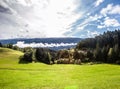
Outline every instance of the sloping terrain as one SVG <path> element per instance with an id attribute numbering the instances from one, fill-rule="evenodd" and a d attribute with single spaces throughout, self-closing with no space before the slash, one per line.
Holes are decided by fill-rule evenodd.
<path id="1" fill-rule="evenodd" d="M 11 50 L 13 49 L 4 48 L 0 48 L 0 67 L 7 67 L 8 65 L 8 67 L 12 66 L 16 64 L 18 64 L 19 60 L 19 58 L 22 54 L 23 56 L 23 53 L 19 51 Z"/>
<path id="2" fill-rule="evenodd" d="M 118 65 L 105 64 L 89 65 L 65 65 L 61 64 L 57 65 L 48 65 L 40 63 L 34 63 L 22 64 L 18 64 L 19 59 L 18 59 L 20 55 L 23 55 L 23 53 L 9 49 L 5 48 L 0 48 L 0 89 L 120 89 L 120 85 L 119 87 L 120 81 L 120 66 Z"/>

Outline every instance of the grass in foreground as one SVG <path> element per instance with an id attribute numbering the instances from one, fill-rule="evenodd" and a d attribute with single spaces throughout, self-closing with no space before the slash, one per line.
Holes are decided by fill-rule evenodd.
<path id="1" fill-rule="evenodd" d="M 7 49 L 4 49 L 0 48 L 0 50 L 4 50 L 1 52 L 0 53 L 0 89 L 120 89 L 120 66 L 118 65 L 103 64 L 93 65 L 48 65 L 40 63 L 19 64 L 18 63 L 18 57 L 23 54 L 20 52 Z"/>

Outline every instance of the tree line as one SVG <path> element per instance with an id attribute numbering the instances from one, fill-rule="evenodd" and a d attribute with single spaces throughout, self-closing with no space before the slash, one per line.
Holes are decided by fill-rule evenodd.
<path id="1" fill-rule="evenodd" d="M 120 30 L 116 30 L 114 31 L 109 31 L 105 32 L 101 35 L 97 36 L 94 38 L 88 38 L 83 40 L 77 44 L 76 49 L 81 50 L 83 50 L 87 52 L 87 57 L 88 57 L 90 61 L 99 61 L 107 63 L 116 63 L 120 64 Z"/>
<path id="2" fill-rule="evenodd" d="M 113 31 L 109 31 L 105 32 L 101 35 L 97 36 L 94 38 L 88 38 L 81 41 L 76 45 L 76 48 L 69 49 L 69 50 L 67 49 L 56 51 L 46 48 L 32 48 L 30 47 L 20 48 L 11 44 L 6 44 L 4 45 L 0 43 L 0 47 L 10 48 L 16 50 L 18 50 L 24 52 L 24 55 L 20 57 L 20 59 L 19 63 L 39 62 L 42 62 L 48 64 L 55 64 L 53 63 L 62 64 L 79 64 L 87 62 L 91 62 L 93 63 L 98 62 L 111 63 L 115 63 L 120 64 L 120 30 L 117 30 Z"/>

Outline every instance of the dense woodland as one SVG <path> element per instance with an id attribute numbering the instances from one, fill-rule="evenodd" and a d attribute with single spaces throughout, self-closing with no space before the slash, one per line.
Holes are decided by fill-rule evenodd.
<path id="1" fill-rule="evenodd" d="M 87 51 L 87 56 L 90 60 L 99 61 L 107 63 L 120 63 L 120 30 L 117 30 L 113 31 L 108 31 L 103 33 L 105 34 L 97 36 L 94 38 L 88 38 L 84 40 L 82 40 L 81 43 L 80 41 L 76 47 L 76 49 L 80 50 L 84 50 Z"/>
<path id="2" fill-rule="evenodd" d="M 113 63 L 120 64 L 120 30 L 117 30 L 113 31 L 108 31 L 103 33 L 105 34 L 97 36 L 94 38 L 88 38 L 81 41 L 77 44 L 76 48 L 66 49 L 57 51 L 51 50 L 47 48 L 34 48 L 28 47 L 24 48 L 20 48 L 11 44 L 2 45 L 0 42 L 0 47 L 9 48 L 16 50 L 18 50 L 24 52 L 24 55 L 20 57 L 20 59 L 19 63 L 39 62 L 42 62 L 48 64 L 55 64 L 53 63 L 60 64 L 76 64 L 89 63 Z"/>

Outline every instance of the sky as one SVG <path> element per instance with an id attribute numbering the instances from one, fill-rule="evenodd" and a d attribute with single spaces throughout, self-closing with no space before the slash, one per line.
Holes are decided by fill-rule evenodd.
<path id="1" fill-rule="evenodd" d="M 87 38 L 94 37 L 107 31 L 113 31 L 116 29 L 120 29 L 120 0 L 0 0 L 0 39 L 4 39 L 23 38 L 39 38 L 58 37 L 68 37 Z"/>

